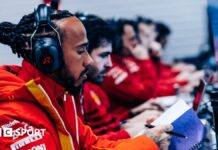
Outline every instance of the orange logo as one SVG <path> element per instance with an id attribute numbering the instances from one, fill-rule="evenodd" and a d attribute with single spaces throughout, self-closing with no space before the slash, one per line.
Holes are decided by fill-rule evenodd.
<path id="1" fill-rule="evenodd" d="M 100 99 L 94 91 L 90 91 L 91 96 L 97 105 L 100 105 L 101 103 Z"/>
<path id="2" fill-rule="evenodd" d="M 14 95 L 9 95 L 8 98 L 10 100 L 14 100 L 15 96 L 14 98 Z"/>

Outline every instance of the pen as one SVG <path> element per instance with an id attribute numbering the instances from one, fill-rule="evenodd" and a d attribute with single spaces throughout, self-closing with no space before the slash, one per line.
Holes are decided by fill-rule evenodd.
<path id="1" fill-rule="evenodd" d="M 187 139 L 188 137 L 178 133 L 171 131 L 166 131 L 166 133 L 172 135 L 183 138 Z M 147 124 L 145 124 L 145 127 L 150 128 L 154 128 L 155 126 Z"/>

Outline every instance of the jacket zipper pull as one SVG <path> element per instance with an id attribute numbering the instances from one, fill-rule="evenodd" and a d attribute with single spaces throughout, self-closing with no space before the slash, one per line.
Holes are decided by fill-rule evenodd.
<path id="1" fill-rule="evenodd" d="M 67 99 L 67 96 L 68 92 L 67 90 L 64 94 L 64 97 L 63 98 L 65 103 Z"/>

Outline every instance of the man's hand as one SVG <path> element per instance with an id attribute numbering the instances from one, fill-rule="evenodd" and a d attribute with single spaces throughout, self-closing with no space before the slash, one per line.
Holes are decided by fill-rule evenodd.
<path id="1" fill-rule="evenodd" d="M 129 133 L 130 137 L 134 137 L 136 136 L 143 131 L 144 131 L 145 127 L 144 125 L 153 122 L 156 118 L 160 116 L 161 112 L 160 112 L 156 110 L 147 110 L 149 111 L 144 111 L 144 112 L 132 118 L 125 121 L 126 122 L 121 124 L 121 129 L 123 129 L 127 131 Z"/>
<path id="2" fill-rule="evenodd" d="M 131 53 L 135 59 L 140 60 L 147 60 L 149 57 L 148 50 L 141 45 L 138 44 L 135 48 L 131 49 L 130 50 Z"/>
<path id="3" fill-rule="evenodd" d="M 148 137 L 158 144 L 160 146 L 161 150 L 167 150 L 170 143 L 170 140 L 171 136 L 169 134 L 165 133 L 173 130 L 173 126 L 171 125 L 161 125 L 150 129 L 149 128 L 145 128 L 145 130 L 144 135 Z"/>
<path id="4" fill-rule="evenodd" d="M 176 76 L 176 80 L 179 81 L 181 81 L 186 80 L 190 82 L 197 81 L 198 81 L 203 78 L 205 74 L 204 71 L 197 71 L 192 73 L 186 72 L 188 71 L 184 71 L 182 72 L 178 75 Z"/>
<path id="5" fill-rule="evenodd" d="M 154 118 L 158 118 L 161 114 L 162 112 L 158 110 L 147 110 L 143 112 L 130 119 L 128 119 L 129 124 L 130 123 L 134 123 L 143 122 L 143 123 L 147 122 L 148 119 Z"/>
<path id="6" fill-rule="evenodd" d="M 155 56 L 156 56 L 160 57 L 162 53 L 162 49 L 161 44 L 155 41 L 152 41 L 149 46 L 149 47 L 152 51 L 152 55 Z"/>
<path id="7" fill-rule="evenodd" d="M 195 71 L 196 71 L 196 67 L 195 66 L 191 64 L 181 63 L 176 63 L 175 66 L 174 64 L 172 69 L 175 71 L 183 72 L 184 71 L 191 73 Z"/>
<path id="8" fill-rule="evenodd" d="M 140 105 L 131 109 L 130 112 L 131 110 L 131 114 L 137 114 L 147 110 L 158 110 L 162 111 L 163 109 L 164 108 L 160 105 L 152 101 L 152 99 L 149 101 L 147 101 Z"/>

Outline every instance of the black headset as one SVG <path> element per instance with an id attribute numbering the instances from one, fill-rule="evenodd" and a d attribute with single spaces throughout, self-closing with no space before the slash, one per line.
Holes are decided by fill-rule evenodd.
<path id="1" fill-rule="evenodd" d="M 41 4 L 34 10 L 35 15 L 35 19 L 36 29 L 32 34 L 30 43 L 32 51 L 32 61 L 33 63 L 41 72 L 46 73 L 52 73 L 60 69 L 63 64 L 63 56 L 61 46 L 61 42 L 59 34 L 56 29 L 52 27 L 50 17 L 51 8 L 45 4 Z M 41 37 L 42 36 L 38 37 L 35 36 L 38 30 L 52 29 L 57 35 L 57 39 L 51 36 L 46 35 Z"/>
<path id="2" fill-rule="evenodd" d="M 112 45 L 113 51 L 115 53 L 119 53 L 123 47 L 122 34 L 120 33 L 122 29 L 120 29 L 121 27 L 122 22 L 123 24 L 123 20 L 121 19 L 117 20 L 113 19 L 114 20 L 110 20 L 111 25 L 112 23 L 111 27 L 112 25 L 114 32 L 115 30 L 115 33 Z M 123 26 L 122 27 L 123 29 Z"/>

